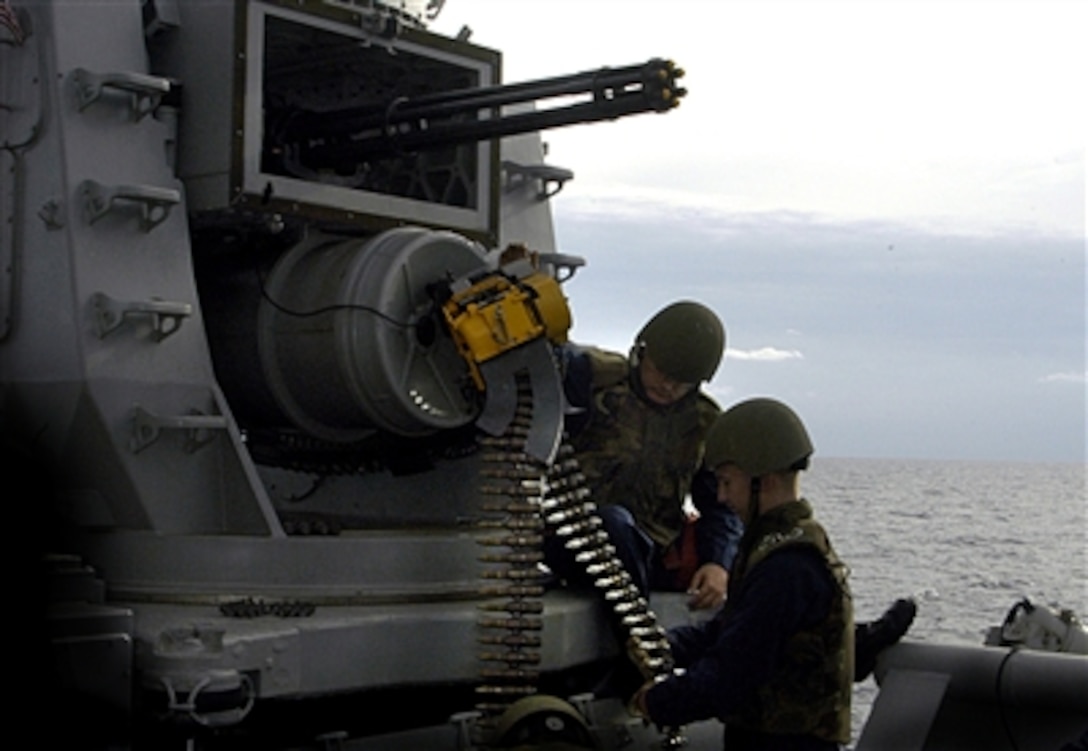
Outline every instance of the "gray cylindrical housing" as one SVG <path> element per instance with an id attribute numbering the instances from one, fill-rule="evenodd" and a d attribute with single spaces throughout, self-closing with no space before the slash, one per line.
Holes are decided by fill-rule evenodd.
<path id="1" fill-rule="evenodd" d="M 413 227 L 393 229 L 369 239 L 317 238 L 301 243 L 278 260 L 264 287 L 269 300 L 262 301 L 257 320 L 259 368 L 278 409 L 290 423 L 313 436 L 330 441 L 358 441 L 377 428 L 404 436 L 418 436 L 465 425 L 478 415 L 478 404 L 466 364 L 442 329 L 428 285 L 441 280 L 459 277 L 484 267 L 484 253 L 478 245 L 455 233 Z"/>

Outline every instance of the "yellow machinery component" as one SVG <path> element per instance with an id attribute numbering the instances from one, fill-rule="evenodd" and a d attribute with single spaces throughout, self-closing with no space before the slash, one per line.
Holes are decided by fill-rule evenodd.
<path id="1" fill-rule="evenodd" d="M 563 343 L 573 320 L 558 281 L 546 272 L 536 271 L 523 278 L 512 278 L 500 272 L 489 275 L 466 289 L 455 293 L 444 305 L 443 314 L 456 345 L 467 362 L 476 385 L 483 392 L 486 388 L 480 365 L 521 345 L 543 337 L 554 343 Z"/>
<path id="2" fill-rule="evenodd" d="M 511 245 L 503 251 L 497 270 L 479 272 L 452 282 L 441 309 L 449 334 L 466 363 L 477 388 L 485 395 L 483 406 L 475 424 L 491 436 L 502 436 L 518 413 L 519 392 L 524 387 L 531 396 L 524 452 L 546 464 L 551 464 L 560 444 L 566 407 L 559 369 L 553 353 L 554 345 L 565 342 L 573 319 L 559 284 L 565 279 L 552 273 L 557 268 L 572 273 L 582 259 L 556 255 L 542 256 L 521 245 Z"/>

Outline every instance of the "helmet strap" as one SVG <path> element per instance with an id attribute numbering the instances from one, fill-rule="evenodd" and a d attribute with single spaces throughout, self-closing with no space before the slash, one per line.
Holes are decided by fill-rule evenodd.
<path id="1" fill-rule="evenodd" d="M 632 347 L 628 358 L 629 364 L 629 378 L 634 388 L 636 394 L 645 401 L 649 401 L 645 391 L 640 370 L 640 363 L 645 348 L 644 344 L 638 343 Z"/>
<path id="2" fill-rule="evenodd" d="M 752 524 L 759 515 L 759 501 L 762 485 L 760 477 L 755 477 L 750 479 L 749 514 L 748 524 Z"/>

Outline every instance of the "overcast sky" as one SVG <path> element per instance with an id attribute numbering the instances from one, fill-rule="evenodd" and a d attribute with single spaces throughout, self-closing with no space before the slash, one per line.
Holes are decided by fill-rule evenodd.
<path id="1" fill-rule="evenodd" d="M 678 298 L 700 299 L 720 312 L 729 333 L 728 356 L 707 390 L 724 406 L 752 395 L 774 395 L 794 405 L 806 420 L 823 456 L 1085 461 L 1086 319 L 1085 173 L 1088 142 L 1088 4 L 1077 0 L 748 1 L 728 0 L 448 0 L 432 31 L 451 34 L 468 25 L 472 42 L 503 51 L 504 80 L 512 82 L 666 57 L 683 67 L 688 94 L 674 111 L 549 131 L 549 162 L 573 170 L 575 177 L 552 202 L 560 251 L 583 256 L 588 263 L 565 287 L 575 316 L 574 339 L 626 350 L 636 329 L 659 307 Z"/>

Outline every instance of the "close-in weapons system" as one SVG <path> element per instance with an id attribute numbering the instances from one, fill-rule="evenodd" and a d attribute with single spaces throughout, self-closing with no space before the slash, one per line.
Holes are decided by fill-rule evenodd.
<path id="1" fill-rule="evenodd" d="M 440 3 L 363 0 L 119 0 L 109 3 L 3 2 L 0 59 L 0 410 L 10 483 L 33 514 L 16 528 L 32 531 L 24 560 L 39 608 L 31 634 L 35 699 L 58 722 L 36 730 L 40 740 L 78 739 L 82 747 L 450 749 L 680 745 L 681 729 L 656 729 L 633 719 L 600 693 L 617 656 L 616 624 L 633 639 L 646 676 L 671 667 L 661 627 L 613 557 L 562 432 L 565 405 L 554 348 L 565 340 L 572 319 L 562 285 L 584 262 L 556 251 L 548 200 L 574 175 L 544 162 L 540 130 L 672 109 L 683 95 L 681 71 L 665 60 L 517 84 L 502 84 L 500 52 L 426 30 Z M 593 574 L 598 593 L 546 588 L 540 563 L 543 535 L 559 535 Z"/>
<path id="2" fill-rule="evenodd" d="M 17 708 L 8 723 L 43 747 L 114 749 L 602 750 L 722 747 L 720 722 L 659 729 L 626 712 L 623 686 L 666 675 L 674 666 L 662 625 L 687 617 L 681 595 L 644 601 L 615 557 L 562 429 L 566 408 L 557 353 L 573 321 L 563 285 L 585 261 L 557 251 L 548 202 L 574 175 L 545 161 L 541 130 L 673 109 L 684 95 L 681 71 L 665 59 L 516 84 L 502 83 L 500 52 L 427 31 L 441 0 L 0 0 L 0 426 L 10 549 L 9 642 L 18 651 L 8 682 Z M 901 643 L 882 652 L 875 674 L 881 690 L 858 737 L 857 749 L 1061 748 L 1084 731 L 1088 638 L 1076 617 L 1024 601 L 985 646 Z M 590 575 L 589 592 L 554 586 L 541 565 L 548 535 L 567 546 Z"/>

